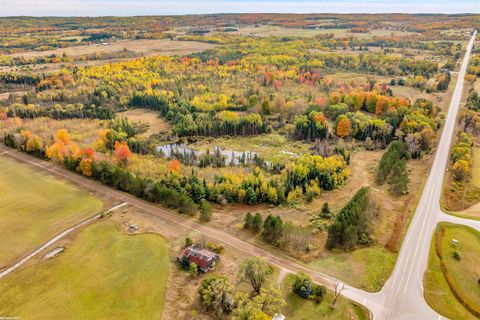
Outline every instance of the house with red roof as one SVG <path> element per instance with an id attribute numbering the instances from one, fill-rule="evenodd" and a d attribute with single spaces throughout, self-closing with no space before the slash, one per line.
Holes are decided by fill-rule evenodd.
<path id="1" fill-rule="evenodd" d="M 193 245 L 184 249 L 181 254 L 177 257 L 177 261 L 181 263 L 185 256 L 189 263 L 196 263 L 202 272 L 206 272 L 213 269 L 220 258 L 219 255 L 205 249 L 203 249 L 198 246 Z"/>

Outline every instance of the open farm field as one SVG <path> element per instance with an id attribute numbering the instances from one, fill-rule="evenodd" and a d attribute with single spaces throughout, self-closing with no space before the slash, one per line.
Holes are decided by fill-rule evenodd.
<path id="1" fill-rule="evenodd" d="M 47 318 L 144 318 L 216 320 L 271 320 L 281 313 L 288 319 L 384 319 L 437 318 L 421 294 L 423 267 L 430 258 L 428 302 L 452 304 L 448 316 L 456 312 L 468 317 L 445 290 L 453 286 L 472 293 L 476 275 L 475 240 L 466 230 L 441 225 L 446 237 L 462 236 L 460 258 L 445 244 L 432 254 L 427 246 L 436 223 L 446 217 L 437 211 L 436 201 L 447 211 L 478 219 L 480 184 L 478 141 L 480 133 L 480 99 L 477 91 L 480 66 L 475 29 L 480 28 L 479 16 L 467 14 L 212 14 L 201 15 L 78 17 L 0 17 L 0 139 L 5 157 L 0 157 L 0 206 L 0 269 L 72 224 L 123 201 L 121 209 L 57 242 L 67 249 L 52 259 L 34 258 L 0 282 L 0 316 L 39 314 L 42 308 Z M 89 188 L 91 194 L 36 171 L 44 170 Z M 442 281 L 440 263 L 446 263 L 455 276 Z M 465 301 L 477 306 L 476 295 L 464 294 Z M 30 167 L 11 161 L 9 157 L 28 163 Z M 438 191 L 443 184 L 444 199 Z"/>
<path id="2" fill-rule="evenodd" d="M 11 55 L 11 57 L 23 57 L 25 58 L 40 57 L 52 55 L 65 55 L 73 57 L 91 54 L 97 54 L 117 52 L 122 50 L 127 49 L 143 56 L 156 55 L 183 55 L 208 49 L 214 48 L 215 45 L 201 42 L 189 41 L 174 41 L 167 39 L 155 39 L 151 40 L 140 39 L 138 40 L 121 40 L 109 42 L 105 44 L 97 44 L 78 46 L 44 51 L 16 53 Z"/>
<path id="3" fill-rule="evenodd" d="M 98 222 L 77 234 L 65 251 L 57 256 L 48 260 L 39 260 L 0 281 L 0 314 L 37 319 L 67 318 L 72 319 L 122 319 L 141 318 L 145 319 L 160 318 L 163 310 L 169 266 L 168 245 L 161 236 L 154 234 L 126 235 L 116 229 L 114 225 L 108 222 Z"/>
<path id="4" fill-rule="evenodd" d="M 99 213 L 102 208 L 102 201 L 76 187 L 34 170 L 0 155 L 0 164 L 2 168 L 0 172 L 0 217 L 1 221 L 0 228 L 0 267 L 4 267 L 34 250 L 42 244 L 62 231 L 87 218 Z"/>
<path id="5" fill-rule="evenodd" d="M 259 36 L 263 37 L 274 36 L 282 36 L 305 37 L 313 37 L 317 35 L 334 33 L 334 37 L 339 38 L 355 36 L 362 38 L 370 38 L 374 36 L 404 36 L 416 34 L 412 32 L 383 29 L 375 29 L 366 33 L 356 34 L 351 32 L 350 29 L 334 29 L 336 28 L 322 29 L 321 27 L 313 28 L 288 28 L 279 26 L 263 25 L 257 26 L 248 26 L 240 28 L 238 31 L 228 32 L 228 34 L 236 34 L 246 36 Z"/>

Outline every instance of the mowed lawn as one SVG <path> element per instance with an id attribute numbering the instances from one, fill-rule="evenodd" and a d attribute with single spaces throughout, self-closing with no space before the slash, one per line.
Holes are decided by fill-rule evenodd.
<path id="1" fill-rule="evenodd" d="M 339 253 L 327 257 L 323 257 L 310 263 L 309 266 L 314 269 L 338 278 L 356 287 L 372 292 L 379 291 L 392 272 L 395 265 L 397 255 L 383 248 L 376 247 L 370 248 L 361 248 L 349 253 Z"/>
<path id="2" fill-rule="evenodd" d="M 32 168 L 0 156 L 0 268 L 5 267 L 20 257 L 32 251 L 58 233 L 82 220 L 99 212 L 102 207 L 102 202 L 89 194 L 50 176 L 35 172 Z"/>
<path id="3" fill-rule="evenodd" d="M 323 299 L 319 304 L 310 300 L 304 299 L 291 292 L 295 279 L 295 275 L 287 275 L 282 284 L 282 291 L 287 304 L 281 312 L 286 316 L 286 319 L 304 320 L 321 319 L 338 319 L 365 320 L 369 319 L 368 312 L 362 307 L 353 303 L 341 296 L 337 300 L 335 308 L 332 308 L 331 304 L 334 297 L 334 293 L 329 290 Z"/>
<path id="4" fill-rule="evenodd" d="M 444 262 L 454 285 L 469 305 L 480 307 L 480 287 L 478 281 L 480 277 L 480 233 L 470 228 L 463 226 L 448 224 L 444 223 L 445 231 L 441 241 L 441 250 Z M 427 301 L 436 311 L 445 316 L 452 319 L 477 319 L 474 315 L 469 312 L 458 300 L 451 291 L 442 271 L 440 265 L 440 261 L 435 251 L 435 240 L 433 240 L 430 252 L 429 263 L 427 271 L 425 275 L 425 297 Z M 456 260 L 453 256 L 454 251 L 460 252 L 461 256 L 461 260 Z M 451 240 L 456 238 L 459 242 L 459 246 L 452 245 Z M 440 232 L 438 226 L 436 232 Z"/>
<path id="5" fill-rule="evenodd" d="M 107 221 L 101 221 L 88 227 L 77 235 L 65 252 L 49 260 L 39 260 L 22 270 L 13 273 L 0 281 L 0 316 L 15 316 L 24 319 L 160 319 L 163 308 L 169 260 L 167 243 L 162 237 L 156 234 L 127 235 L 119 232 L 113 224 Z"/>

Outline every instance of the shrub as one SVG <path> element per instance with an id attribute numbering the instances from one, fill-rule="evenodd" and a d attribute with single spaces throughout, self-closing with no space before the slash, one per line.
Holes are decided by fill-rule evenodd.
<path id="1" fill-rule="evenodd" d="M 294 284 L 292 290 L 295 294 L 305 299 L 310 299 L 320 303 L 326 293 L 326 287 L 314 284 L 309 276 L 303 271 L 299 271 L 296 275 Z"/>
<path id="2" fill-rule="evenodd" d="M 199 272 L 199 269 L 198 264 L 194 262 L 189 265 L 189 269 L 188 270 L 191 275 L 195 277 L 198 276 Z"/>
<path id="3" fill-rule="evenodd" d="M 218 254 L 222 254 L 224 252 L 225 248 L 225 246 L 224 245 L 220 243 L 221 244 L 216 244 L 212 242 L 208 242 L 206 246 L 206 248 Z"/>
<path id="4" fill-rule="evenodd" d="M 455 250 L 452 255 L 454 259 L 456 259 L 458 261 L 462 260 L 461 259 L 461 254 L 460 252 Z"/>

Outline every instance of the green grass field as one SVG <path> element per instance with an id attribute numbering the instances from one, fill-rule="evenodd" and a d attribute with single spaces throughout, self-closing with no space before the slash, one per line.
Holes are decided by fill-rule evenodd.
<path id="1" fill-rule="evenodd" d="M 39 173 L 26 166 L 0 156 L 0 216 L 0 268 L 7 265 L 23 255 L 35 249 L 58 233 L 80 221 L 99 212 L 102 207 L 102 202 L 89 194 L 50 176 Z"/>
<path id="2" fill-rule="evenodd" d="M 167 243 L 161 236 L 154 234 L 126 235 L 119 232 L 113 224 L 105 221 L 90 226 L 76 236 L 72 244 L 65 252 L 50 260 L 42 260 L 35 262 L 28 267 L 12 274 L 0 281 L 0 316 L 15 316 L 23 319 L 160 319 L 163 308 L 169 259 Z"/>
<path id="3" fill-rule="evenodd" d="M 441 242 L 441 250 L 444 262 L 456 288 L 458 288 L 469 304 L 479 306 L 480 304 L 480 287 L 477 281 L 480 277 L 480 270 L 478 266 L 480 265 L 480 233 L 467 227 L 449 224 L 442 224 L 445 228 L 445 232 Z M 428 268 L 424 278 L 425 286 L 425 297 L 430 306 L 443 315 L 452 319 L 476 319 L 457 299 L 451 290 L 442 272 L 439 259 L 435 250 L 435 240 L 433 240 L 430 252 Z M 462 257 L 459 261 L 452 257 L 455 250 L 459 251 Z M 451 238 L 459 240 L 459 245 L 458 247 L 451 244 Z M 436 232 L 440 232 L 438 226 Z"/>
<path id="4" fill-rule="evenodd" d="M 314 261 L 308 265 L 312 268 L 338 278 L 352 285 L 365 290 L 373 292 L 380 290 L 383 285 L 393 270 L 396 259 L 396 254 L 390 252 L 383 248 L 377 248 L 364 248 L 358 249 L 352 252 L 339 253 Z"/>
<path id="5" fill-rule="evenodd" d="M 294 275 L 288 275 L 284 280 L 282 284 L 282 290 L 287 304 L 282 313 L 286 316 L 286 319 L 299 320 L 324 319 L 352 319 L 364 320 L 369 319 L 367 311 L 363 308 L 341 297 L 338 298 L 335 308 L 330 307 L 333 299 L 333 293 L 329 291 L 320 303 L 304 299 L 291 292 L 292 286 L 295 280 Z"/>

